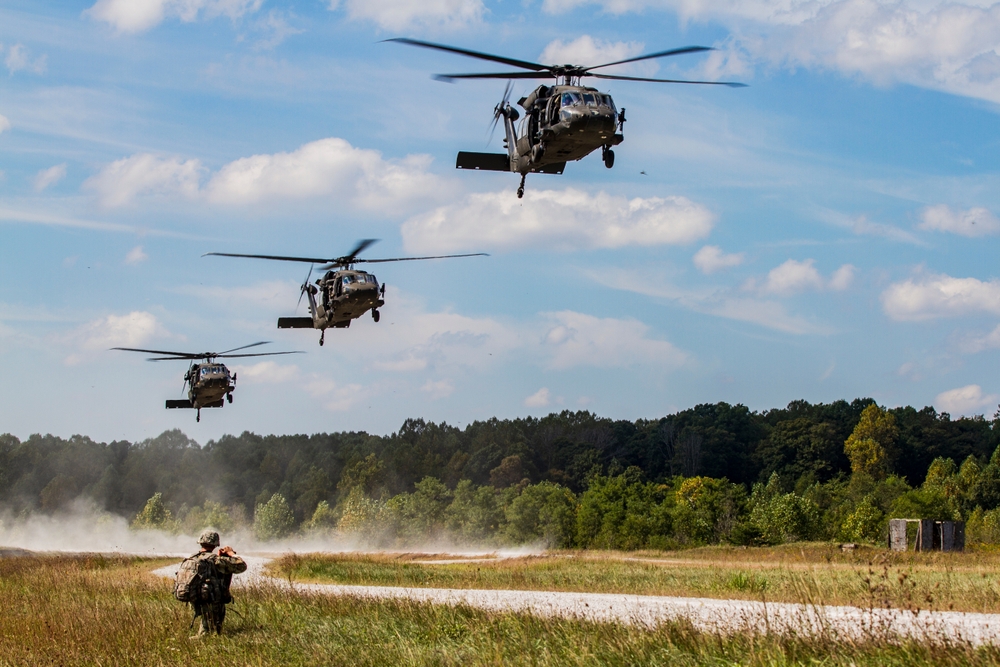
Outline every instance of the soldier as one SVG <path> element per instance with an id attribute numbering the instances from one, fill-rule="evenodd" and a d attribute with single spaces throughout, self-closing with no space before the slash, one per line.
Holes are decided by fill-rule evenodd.
<path id="1" fill-rule="evenodd" d="M 229 590 L 232 575 L 246 571 L 247 565 L 243 559 L 237 556 L 234 550 L 229 546 L 222 547 L 216 555 L 213 550 L 221 544 L 218 532 L 207 530 L 199 536 L 200 552 L 191 558 L 201 561 L 209 561 L 213 564 L 211 579 L 208 585 L 208 599 L 193 602 L 195 618 L 201 617 L 201 623 L 197 635 L 198 637 L 211 632 L 221 634 L 226 612 L 226 605 L 233 600 Z"/>

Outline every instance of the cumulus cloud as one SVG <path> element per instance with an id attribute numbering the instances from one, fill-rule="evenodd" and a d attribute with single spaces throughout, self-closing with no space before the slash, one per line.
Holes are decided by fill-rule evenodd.
<path id="1" fill-rule="evenodd" d="M 143 250 L 143 246 L 139 245 L 131 249 L 127 254 L 124 262 L 129 265 L 136 265 L 148 259 L 148 255 Z"/>
<path id="2" fill-rule="evenodd" d="M 129 33 L 143 32 L 157 25 L 166 18 L 175 18 L 188 23 L 196 21 L 200 17 L 208 19 L 223 16 L 235 20 L 247 14 L 256 12 L 263 4 L 263 0 L 98 0 L 95 5 L 84 12 L 96 20 L 111 24 L 118 32 Z"/>
<path id="3" fill-rule="evenodd" d="M 863 77 L 880 85 L 900 82 L 1000 102 L 1000 57 L 997 46 L 1000 29 L 1000 5 L 984 1 L 960 3 L 935 0 L 880 2 L 873 0 L 753 0 L 748 2 L 695 0 L 544 0 L 543 9 L 551 13 L 564 12 L 583 5 L 596 5 L 613 14 L 660 9 L 678 14 L 682 20 L 715 20 L 727 26 L 735 36 L 725 47 L 736 54 L 735 60 L 745 60 L 777 66 L 802 67 L 831 70 Z"/>
<path id="4" fill-rule="evenodd" d="M 270 200 L 328 197 L 346 198 L 359 208 L 383 210 L 400 203 L 423 199 L 440 187 L 440 181 L 427 171 L 432 159 L 425 155 L 409 156 L 400 160 L 384 160 L 378 151 L 357 148 L 341 138 L 328 138 L 309 143 L 292 152 L 260 155 L 239 159 L 224 166 L 211 178 L 205 189 L 206 198 L 213 203 L 228 204 L 250 204 Z"/>
<path id="5" fill-rule="evenodd" d="M 693 256 L 692 260 L 696 267 L 703 273 L 707 275 L 729 268 L 740 265 L 744 260 L 744 253 L 738 253 L 726 254 L 717 246 L 704 246 Z"/>
<path id="6" fill-rule="evenodd" d="M 237 379 L 242 382 L 261 383 L 281 383 L 290 381 L 298 378 L 300 373 L 298 366 L 294 365 L 283 365 L 269 360 L 249 365 L 234 365 L 233 369 L 237 375 Z"/>
<path id="7" fill-rule="evenodd" d="M 115 161 L 84 182 L 83 187 L 95 192 L 101 205 L 109 208 L 123 206 L 131 203 L 140 195 L 154 195 L 167 198 L 178 196 L 187 199 L 195 199 L 199 193 L 199 182 L 204 169 L 198 159 L 183 160 L 176 157 L 166 157 L 143 153 Z"/>
<path id="8" fill-rule="evenodd" d="M 26 71 L 37 74 L 42 74 L 46 71 L 47 65 L 47 56 L 43 55 L 37 58 L 32 59 L 28 50 L 23 44 L 18 43 L 8 49 L 4 63 L 11 75 L 19 71 Z"/>
<path id="9" fill-rule="evenodd" d="M 308 143 L 293 151 L 258 155 L 238 159 L 223 166 L 202 185 L 202 180 L 207 171 L 199 160 L 159 156 L 146 153 L 138 154 L 113 162 L 84 183 L 84 187 L 95 192 L 104 207 L 123 206 L 142 196 L 171 197 L 203 201 L 222 206 L 242 206 L 274 202 L 329 198 L 347 202 L 360 209 L 394 212 L 417 201 L 431 201 L 445 190 L 440 179 L 427 171 L 431 161 L 429 156 L 415 155 L 396 160 L 385 160 L 378 151 L 355 148 L 343 139 L 330 138 Z"/>
<path id="10" fill-rule="evenodd" d="M 144 311 L 134 311 L 124 315 L 111 315 L 91 321 L 65 336 L 64 341 L 75 343 L 79 351 L 69 355 L 64 361 L 69 365 L 74 365 L 82 362 L 95 353 L 114 347 L 134 347 L 141 346 L 155 336 L 161 336 L 167 333 L 154 315 Z"/>
<path id="11" fill-rule="evenodd" d="M 939 411 L 947 412 L 951 414 L 962 415 L 982 414 L 982 409 L 996 405 L 1000 399 L 1000 394 L 984 394 L 980 385 L 973 384 L 943 392 L 936 397 L 934 404 Z"/>
<path id="12" fill-rule="evenodd" d="M 526 407 L 547 407 L 550 403 L 550 392 L 548 388 L 543 387 L 533 394 L 527 397 L 523 402 Z"/>
<path id="13" fill-rule="evenodd" d="M 485 8 L 481 0 L 342 0 L 330 0 L 329 9 L 335 10 L 342 6 L 349 18 L 373 22 L 381 28 L 394 31 L 417 28 L 436 28 L 450 30 L 461 28 L 481 21 Z"/>
<path id="14" fill-rule="evenodd" d="M 977 353 L 987 350 L 1000 348 L 1000 324 L 990 332 L 983 336 L 969 336 L 962 340 L 960 344 L 962 351 L 969 353 Z"/>
<path id="15" fill-rule="evenodd" d="M 643 44 L 639 42 L 610 42 L 593 38 L 588 35 L 584 35 L 567 43 L 557 39 L 547 45 L 540 56 L 538 62 L 548 64 L 563 64 L 596 65 L 623 60 L 640 55 L 643 50 Z M 601 72 L 612 73 L 626 66 L 618 66 L 600 70 Z"/>
<path id="16" fill-rule="evenodd" d="M 955 278 L 945 274 L 920 274 L 903 282 L 892 283 L 881 295 L 884 312 L 893 319 L 903 321 L 916 321 L 983 313 L 1000 314 L 1000 280 L 982 281 L 975 278 Z"/>
<path id="17" fill-rule="evenodd" d="M 523 200 L 516 199 L 509 191 L 470 194 L 460 203 L 444 206 L 405 221 L 401 229 L 405 247 L 411 252 L 442 252 L 473 248 L 493 248 L 500 249 L 536 246 L 560 249 L 609 248 L 691 243 L 708 235 L 714 225 L 714 216 L 707 208 L 684 197 L 646 198 L 627 199 L 601 192 L 595 195 L 571 188 L 563 190 L 536 190 L 527 192 Z"/>
<path id="18" fill-rule="evenodd" d="M 38 172 L 33 180 L 33 185 L 35 192 L 41 192 L 50 186 L 58 182 L 64 178 L 67 172 L 67 164 L 63 163 Z"/>
<path id="19" fill-rule="evenodd" d="M 749 297 L 735 293 L 731 290 L 716 288 L 686 289 L 680 288 L 665 281 L 660 276 L 632 274 L 624 278 L 620 272 L 602 271 L 587 272 L 594 281 L 613 288 L 661 299 L 693 311 L 723 318 L 755 324 L 772 330 L 796 335 L 811 334 L 826 334 L 831 332 L 830 327 L 789 313 L 783 304 L 773 300 Z M 745 285 L 742 293 L 748 291 Z"/>
<path id="20" fill-rule="evenodd" d="M 810 290 L 818 291 L 826 289 L 841 291 L 847 288 L 852 281 L 855 269 L 852 265 L 846 264 L 837 269 L 827 281 L 814 266 L 816 260 L 810 259 L 799 261 L 790 259 L 779 266 L 771 270 L 761 285 L 756 279 L 750 279 L 745 285 L 745 289 L 778 296 L 788 296 Z"/>
<path id="21" fill-rule="evenodd" d="M 928 207 L 922 211 L 920 229 L 947 232 L 969 237 L 979 237 L 1000 233 L 1000 219 L 988 210 L 984 208 L 974 208 L 962 211 L 952 209 L 946 205 L 941 205 Z"/>
<path id="22" fill-rule="evenodd" d="M 544 337 L 544 348 L 549 353 L 548 367 L 559 369 L 581 366 L 594 366 L 604 368 L 621 368 L 640 364 L 664 367 L 678 367 L 687 361 L 688 355 L 667 341 L 648 338 L 649 327 L 638 320 L 630 319 L 599 318 L 591 315 L 570 311 L 548 313 L 549 327 Z"/>
<path id="23" fill-rule="evenodd" d="M 448 379 L 435 381 L 429 380 L 421 387 L 421 391 L 429 395 L 432 400 L 443 398 L 451 395 L 454 391 L 454 384 Z"/>

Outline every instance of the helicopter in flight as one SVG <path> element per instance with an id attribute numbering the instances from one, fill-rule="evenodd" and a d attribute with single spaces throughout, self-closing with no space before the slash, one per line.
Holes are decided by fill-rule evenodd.
<path id="1" fill-rule="evenodd" d="M 605 166 L 612 169 L 615 159 L 613 148 L 624 141 L 625 108 L 618 111 L 610 95 L 580 84 L 583 77 L 613 80 L 746 87 L 743 83 L 648 78 L 598 73 L 592 70 L 641 61 L 712 50 L 709 46 L 690 46 L 662 51 L 593 66 L 566 65 L 546 65 L 445 45 L 406 38 L 394 38 L 389 41 L 448 52 L 516 67 L 526 71 L 434 75 L 435 79 L 448 82 L 466 79 L 507 79 L 508 83 L 502 100 L 494 109 L 493 128 L 503 118 L 507 153 L 458 152 L 456 163 L 458 169 L 513 172 L 522 175 L 516 196 L 523 197 L 525 180 L 527 173 L 562 174 L 568 161 L 580 160 L 600 148 Z M 555 79 L 555 85 L 541 85 L 517 102 L 526 111 L 519 128 L 514 125 L 521 115 L 509 102 L 512 79 Z"/>
<path id="2" fill-rule="evenodd" d="M 221 358 L 236 358 L 270 356 L 300 353 L 300 351 L 263 353 L 231 354 L 238 351 L 266 344 L 267 340 L 221 352 L 191 353 L 120 347 L 110 348 L 116 350 L 139 352 L 166 356 L 149 358 L 148 361 L 166 361 L 183 360 L 192 361 L 184 377 L 184 386 L 188 388 L 188 399 L 166 400 L 166 409 L 192 408 L 197 410 L 196 421 L 200 422 L 200 409 L 223 407 L 225 400 L 232 404 L 237 374 L 232 372 L 222 363 L 215 361 Z"/>
<path id="3" fill-rule="evenodd" d="M 385 283 L 380 285 L 375 275 L 365 271 L 355 269 L 353 265 L 361 263 L 378 263 L 483 256 L 489 256 L 485 253 L 473 253 L 437 256 L 372 259 L 358 259 L 358 255 L 378 240 L 364 239 L 347 255 L 335 258 L 319 258 L 227 253 L 205 253 L 212 256 L 237 257 L 310 263 L 310 269 L 300 289 L 298 305 L 305 294 L 308 298 L 311 317 L 279 317 L 277 324 L 278 329 L 320 329 L 319 345 L 323 346 L 326 328 L 348 328 L 352 321 L 370 312 L 375 323 L 380 320 L 379 308 L 384 305 Z M 319 269 L 326 273 L 313 284 L 309 283 L 315 263 L 324 265 Z"/>

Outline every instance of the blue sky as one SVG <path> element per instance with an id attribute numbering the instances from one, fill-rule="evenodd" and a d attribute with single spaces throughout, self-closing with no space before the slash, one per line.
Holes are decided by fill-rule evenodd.
<path id="1" fill-rule="evenodd" d="M 2 431 L 140 439 L 177 426 L 201 442 L 233 432 L 395 431 L 407 416 L 453 423 L 581 408 L 614 418 L 656 417 L 703 402 L 728 401 L 763 411 L 802 398 L 813 402 L 871 396 L 884 405 L 932 405 L 951 414 L 993 414 L 999 402 L 1000 290 L 996 256 L 1000 206 L 1000 5 L 851 0 L 727 2 L 691 0 L 333 0 L 106 0 L 74 2 L 11 0 L 0 11 L 0 340 Z M 381 41 L 399 36 L 438 41 L 529 60 L 591 64 L 689 44 L 713 46 L 716 52 L 632 65 L 627 75 L 743 80 L 745 89 L 602 82 L 629 117 L 614 169 L 606 170 L 597 154 L 569 165 L 562 176 L 532 175 L 519 202 L 514 175 L 453 170 L 457 150 L 500 150 L 499 134 L 487 145 L 488 126 L 504 82 L 436 83 L 433 73 L 490 70 L 490 64 Z M 306 266 L 200 257 L 205 251 L 338 255 L 366 237 L 382 239 L 366 257 L 483 251 L 491 257 L 376 266 L 375 274 L 389 286 L 380 324 L 364 318 L 317 346 L 318 332 L 275 330 L 276 317 L 292 314 Z M 239 364 L 235 404 L 202 415 L 162 409 L 164 399 L 180 397 L 184 364 L 146 363 L 143 356 L 107 351 L 114 346 L 217 351 L 260 340 L 307 354 Z"/>

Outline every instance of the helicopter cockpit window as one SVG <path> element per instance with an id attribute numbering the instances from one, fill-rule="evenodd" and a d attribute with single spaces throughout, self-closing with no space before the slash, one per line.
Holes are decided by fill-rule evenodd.
<path id="1" fill-rule="evenodd" d="M 562 94 L 561 104 L 565 107 L 568 106 L 579 105 L 582 101 L 579 95 L 575 93 L 567 92 Z"/>
<path id="2" fill-rule="evenodd" d="M 613 111 L 611 112 L 617 112 L 613 101 L 610 95 L 603 95 L 603 103 Z"/>
<path id="3" fill-rule="evenodd" d="M 583 93 L 583 99 L 587 106 L 594 107 L 598 105 L 598 96 L 591 93 Z"/>

